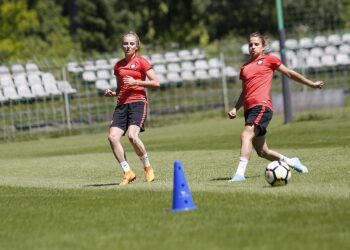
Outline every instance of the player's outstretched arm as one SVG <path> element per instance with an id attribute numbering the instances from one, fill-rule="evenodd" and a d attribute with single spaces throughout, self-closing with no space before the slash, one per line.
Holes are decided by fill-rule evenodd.
<path id="1" fill-rule="evenodd" d="M 323 85 L 324 85 L 323 81 L 318 81 L 314 82 L 308 79 L 302 75 L 297 72 L 286 67 L 285 65 L 281 64 L 278 69 L 278 70 L 289 78 L 293 80 L 308 86 L 314 88 L 322 89 Z"/>

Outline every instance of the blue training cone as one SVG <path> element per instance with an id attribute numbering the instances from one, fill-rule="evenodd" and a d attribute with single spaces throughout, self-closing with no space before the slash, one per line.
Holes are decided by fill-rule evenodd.
<path id="1" fill-rule="evenodd" d="M 174 161 L 174 173 L 173 194 L 173 199 L 172 210 L 169 211 L 172 212 L 179 212 L 192 210 L 197 208 L 193 202 L 191 193 L 190 192 L 185 176 L 183 169 L 179 160 Z"/>

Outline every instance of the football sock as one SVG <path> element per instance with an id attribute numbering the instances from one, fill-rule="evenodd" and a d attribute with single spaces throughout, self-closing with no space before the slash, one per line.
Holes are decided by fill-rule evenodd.
<path id="1" fill-rule="evenodd" d="M 282 155 L 281 154 L 280 161 L 282 161 L 286 163 L 286 164 L 292 167 L 293 167 L 295 163 L 294 160 Z"/>
<path id="2" fill-rule="evenodd" d="M 235 174 L 238 175 L 244 176 L 245 174 L 246 168 L 248 164 L 248 159 L 244 157 L 240 157 L 240 161 L 239 162 L 238 167 Z"/>
<path id="3" fill-rule="evenodd" d="M 146 167 L 150 167 L 151 166 L 147 153 L 146 153 L 141 157 L 140 158 L 140 159 L 142 162 L 145 168 Z"/>
<path id="4" fill-rule="evenodd" d="M 124 162 L 120 162 L 120 164 L 124 172 L 126 172 L 130 171 L 130 167 L 127 161 L 122 161 Z"/>

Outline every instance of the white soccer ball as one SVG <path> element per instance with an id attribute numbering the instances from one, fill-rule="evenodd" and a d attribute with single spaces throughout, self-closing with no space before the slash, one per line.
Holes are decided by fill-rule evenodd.
<path id="1" fill-rule="evenodd" d="M 281 161 L 273 161 L 268 164 L 265 170 L 265 179 L 270 185 L 275 186 L 280 186 L 287 185 L 287 184 L 291 177 L 291 170 L 289 166 L 285 163 Z"/>

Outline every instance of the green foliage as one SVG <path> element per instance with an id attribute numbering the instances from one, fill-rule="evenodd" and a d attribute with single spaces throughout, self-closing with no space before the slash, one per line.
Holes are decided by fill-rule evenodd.
<path id="1" fill-rule="evenodd" d="M 142 43 L 152 50 L 173 49 L 195 46 L 207 46 L 216 41 L 228 38 L 238 38 L 245 37 L 252 32 L 256 31 L 276 37 L 277 32 L 275 1 L 251 0 L 240 1 L 222 0 L 213 1 L 207 0 L 190 0 L 186 1 L 168 0 L 131 0 L 127 1 L 115 0 L 102 0 L 98 1 L 82 0 L 47 0 L 43 1 L 33 0 L 5 1 L 0 1 L 0 60 L 4 63 L 27 59 L 54 58 L 63 61 L 63 58 L 74 58 L 93 55 L 97 53 L 111 53 L 119 50 L 119 44 L 121 35 L 130 30 L 136 31 L 140 36 Z M 341 30 L 350 26 L 348 18 L 350 7 L 349 0 L 329 0 L 321 1 L 287 0 L 283 2 L 286 31 L 291 36 L 303 36 L 309 34 L 324 33 L 335 30 Z M 72 5 L 77 9 L 74 13 Z M 72 30 L 73 24 L 76 29 Z"/>

